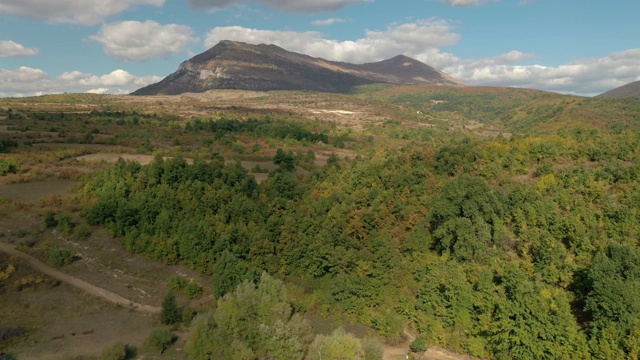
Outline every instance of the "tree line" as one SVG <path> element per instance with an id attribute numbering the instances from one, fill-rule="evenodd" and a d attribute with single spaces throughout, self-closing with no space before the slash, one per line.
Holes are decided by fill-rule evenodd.
<path id="1" fill-rule="evenodd" d="M 353 160 L 315 170 L 304 178 L 283 169 L 274 170 L 260 186 L 240 164 L 226 164 L 220 157 L 208 162 L 157 158 L 147 166 L 120 161 L 85 184 L 88 223 L 105 226 L 121 239 L 126 249 L 169 263 L 182 261 L 211 276 L 220 306 L 245 306 L 226 296 L 251 297 L 264 279 L 263 272 L 311 287 L 314 302 L 295 311 L 286 308 L 279 317 L 258 321 L 270 330 L 256 335 L 252 329 L 230 332 L 229 318 L 216 318 L 215 314 L 197 324 L 197 339 L 231 339 L 250 359 L 273 354 L 267 334 L 291 334 L 291 353 L 304 353 L 314 341 L 297 338 L 305 333 L 290 314 L 307 311 L 328 315 L 337 313 L 373 328 L 390 343 L 399 340 L 405 323 L 418 330 L 428 343 L 483 357 L 508 358 L 635 358 L 640 353 L 640 251 L 638 247 L 640 210 L 640 136 L 629 132 L 612 133 L 579 130 L 561 134 L 500 139 L 462 139 L 433 150 L 416 142 L 397 150 L 375 151 Z"/>

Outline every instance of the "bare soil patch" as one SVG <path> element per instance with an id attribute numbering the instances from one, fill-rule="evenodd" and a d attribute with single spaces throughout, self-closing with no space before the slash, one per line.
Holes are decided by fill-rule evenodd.
<path id="1" fill-rule="evenodd" d="M 98 153 L 94 154 L 84 155 L 76 158 L 80 161 L 97 162 L 102 162 L 113 163 L 117 162 L 121 158 L 127 162 L 131 162 L 135 161 L 143 165 L 147 165 L 155 158 L 152 155 L 136 154 L 108 153 Z"/>
<path id="2" fill-rule="evenodd" d="M 54 196 L 66 197 L 68 194 L 67 190 L 74 182 L 71 180 L 50 180 L 46 181 L 41 181 L 13 184 L 0 184 L 0 195 L 15 202 L 26 203 L 37 203 L 42 199 L 48 199 Z"/>
<path id="3" fill-rule="evenodd" d="M 22 252 L 7 244 L 0 242 L 0 251 L 4 252 L 13 257 L 18 257 L 25 261 L 33 268 L 51 277 L 61 281 L 79 289 L 90 295 L 101 298 L 120 306 L 127 307 L 133 310 L 147 313 L 156 314 L 160 312 L 160 307 L 136 303 L 117 294 L 62 272 L 43 263 L 37 259 L 27 254 Z"/>
<path id="4" fill-rule="evenodd" d="M 60 148 L 83 148 L 99 150 L 110 149 L 113 151 L 115 145 L 96 144 L 68 143 L 58 142 L 41 142 L 33 144 L 34 147 Z M 124 152 L 127 151 L 131 151 L 135 150 L 131 148 L 115 147 L 118 148 L 114 151 L 120 150 Z"/>
<path id="5" fill-rule="evenodd" d="M 32 277 L 48 278 L 47 276 L 31 267 L 26 260 L 0 252 L 0 268 L 5 269 L 10 263 L 17 269 L 8 279 L 0 282 L 0 327 L 22 327 L 26 334 L 3 345 L 2 350 L 13 354 L 22 359 L 60 359 L 94 355 L 113 342 L 118 341 L 140 347 L 154 326 L 154 318 L 148 315 L 132 312 L 125 308 L 116 306 L 87 294 L 63 283 L 59 285 L 36 285 L 17 291 L 13 285 L 22 279 Z"/>

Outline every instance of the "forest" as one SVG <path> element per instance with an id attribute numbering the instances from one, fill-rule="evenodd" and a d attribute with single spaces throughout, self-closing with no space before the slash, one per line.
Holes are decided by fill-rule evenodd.
<path id="1" fill-rule="evenodd" d="M 425 336 L 428 343 L 480 357 L 547 359 L 570 358 L 637 358 L 640 353 L 640 257 L 638 242 L 640 231 L 640 134 L 633 132 L 578 129 L 551 135 L 485 139 L 465 137 L 433 148 L 415 141 L 395 150 L 370 151 L 352 160 L 341 160 L 302 177 L 283 168 L 270 172 L 268 179 L 259 185 L 239 163 L 226 163 L 218 153 L 189 164 L 180 157 L 169 159 L 158 157 L 147 166 L 121 161 L 99 173 L 81 189 L 88 205 L 85 214 L 88 224 L 106 226 L 128 250 L 167 263 L 183 262 L 211 276 L 220 307 L 233 306 L 225 294 L 248 296 L 264 272 L 302 286 L 307 290 L 287 305 L 280 323 L 287 328 L 298 313 L 312 312 L 325 316 L 334 312 L 372 328 L 389 343 L 398 342 L 406 324 Z M 196 323 L 192 351 L 197 352 L 205 333 L 223 331 L 215 313 L 210 321 Z M 249 339 L 235 339 L 239 347 L 256 356 L 276 354 Z M 212 127 L 194 124 L 187 131 L 211 131 Z"/>
<path id="2" fill-rule="evenodd" d="M 632 100 L 589 99 L 521 89 L 425 88 L 374 85 L 350 95 L 273 93 L 252 102 L 235 93 L 223 93 L 232 99 L 209 112 L 194 112 L 199 104 L 152 100 L 142 105 L 108 97 L 76 95 L 7 100 L 0 115 L 7 120 L 6 133 L 0 135 L 0 169 L 3 179 L 22 181 L 52 177 L 75 180 L 71 200 L 51 199 L 41 208 L 46 227 L 87 237 L 99 230 L 116 239 L 126 251 L 166 264 L 185 264 L 206 277 L 212 286 L 214 305 L 190 323 L 184 350 L 190 359 L 382 359 L 382 346 L 406 345 L 408 333 L 417 337 L 410 347 L 418 352 L 432 346 L 487 359 L 638 359 L 640 349 L 640 105 Z M 80 155 L 111 152 L 122 157 L 113 163 L 85 163 Z M 175 278 L 169 286 L 197 297 L 207 289 Z M 352 110 L 325 118 L 330 113 L 295 110 L 302 107 Z M 343 326 L 319 329 L 323 319 Z M 149 160 L 144 163 L 123 159 L 126 154 Z M 43 100 L 52 111 L 32 110 Z M 355 325 L 368 330 L 356 335 L 351 331 Z M 84 111 L 67 111 L 78 102 Z"/>

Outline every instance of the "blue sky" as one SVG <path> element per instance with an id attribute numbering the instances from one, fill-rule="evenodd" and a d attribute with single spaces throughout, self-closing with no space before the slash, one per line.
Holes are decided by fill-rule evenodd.
<path id="1" fill-rule="evenodd" d="M 590 96 L 640 79 L 640 0 L 630 0 L 403 0 L 129 0 L 0 0 L 0 97 L 66 92 L 126 93 L 164 77 L 177 69 L 179 63 L 223 40 L 234 40 L 252 43 L 274 43 L 286 49 L 328 59 L 359 63 L 377 61 L 403 54 L 416 58 L 472 85 L 506 86 L 523 87 Z"/>

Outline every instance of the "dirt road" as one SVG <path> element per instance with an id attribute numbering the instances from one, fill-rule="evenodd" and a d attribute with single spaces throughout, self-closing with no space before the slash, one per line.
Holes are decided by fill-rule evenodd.
<path id="1" fill-rule="evenodd" d="M 16 249 L 12 246 L 8 244 L 0 242 L 0 250 L 10 255 L 19 257 L 28 262 L 32 267 L 45 274 L 71 285 L 84 291 L 91 295 L 102 298 L 109 301 L 125 307 L 129 307 L 134 310 L 142 312 L 155 314 L 160 313 L 160 307 L 136 303 L 117 294 L 62 272 L 50 266 L 45 264 L 33 257 Z"/>

